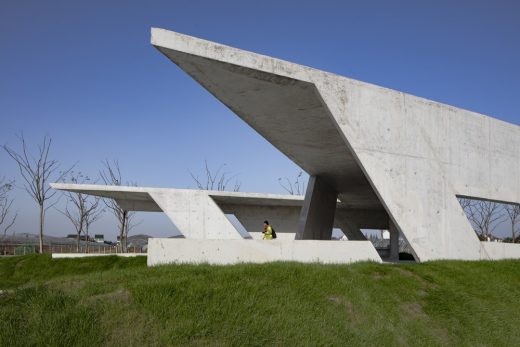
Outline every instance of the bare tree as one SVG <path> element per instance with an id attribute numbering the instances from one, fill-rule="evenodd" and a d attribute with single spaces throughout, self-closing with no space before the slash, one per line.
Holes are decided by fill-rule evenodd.
<path id="1" fill-rule="evenodd" d="M 286 191 L 291 195 L 304 195 L 305 193 L 305 184 L 303 180 L 302 179 L 303 171 L 300 171 L 293 182 L 287 177 L 282 178 L 278 178 L 278 182 L 282 188 Z"/>
<path id="2" fill-rule="evenodd" d="M 123 209 L 119 205 L 114 199 L 103 199 L 103 201 L 108 210 L 115 216 L 119 224 L 119 236 L 121 252 L 127 252 L 126 243 L 127 245 L 126 238 L 130 230 L 136 225 L 133 221 L 134 212 Z M 100 171 L 100 176 L 106 185 L 111 185 L 122 186 L 122 177 L 119 165 L 117 160 L 110 162 L 106 159 L 103 163 L 104 169 Z M 127 185 L 135 186 L 136 184 L 127 182 Z"/>
<path id="3" fill-rule="evenodd" d="M 7 232 L 14 224 L 19 213 L 15 211 L 14 216 L 11 212 L 12 205 L 14 200 L 9 197 L 9 195 L 14 186 L 14 180 L 9 181 L 4 178 L 0 178 L 0 226 L 3 235 L 2 238 L 6 237 Z"/>
<path id="4" fill-rule="evenodd" d="M 77 238 L 76 251 L 80 252 L 80 239 L 82 234 L 85 234 L 86 246 L 87 244 L 85 251 L 88 253 L 89 228 L 91 224 L 100 218 L 103 211 L 99 207 L 100 197 L 94 197 L 78 192 L 65 192 L 64 194 L 67 198 L 67 203 L 64 210 L 57 210 L 61 213 L 73 224 L 76 231 Z M 75 173 L 71 171 L 69 175 L 64 181 L 69 181 L 76 184 L 89 182 L 90 178 L 84 175 L 80 172 Z"/>
<path id="5" fill-rule="evenodd" d="M 486 238 L 492 236 L 497 227 L 505 221 L 504 214 L 502 210 L 503 208 L 501 204 L 495 202 L 482 200 L 474 200 L 466 210 L 469 210 L 468 217 L 474 228 L 476 233 L 482 238 Z"/>
<path id="6" fill-rule="evenodd" d="M 84 209 L 84 200 L 81 198 L 79 198 L 71 193 L 67 198 L 67 203 L 63 211 L 61 210 L 57 210 L 61 213 L 72 223 L 75 229 L 77 241 L 76 246 L 76 252 L 79 252 L 80 244 L 80 236 L 83 232 L 84 221 L 83 220 L 84 215 L 79 211 Z"/>
<path id="7" fill-rule="evenodd" d="M 480 237 L 474 226 L 473 219 L 476 218 L 475 214 L 476 210 L 475 206 L 476 200 L 470 199 L 469 198 L 457 197 L 458 200 L 463 210 L 471 225 L 475 232 Z"/>
<path id="8" fill-rule="evenodd" d="M 142 221 L 136 222 L 134 221 L 135 215 L 134 213 L 129 213 L 131 214 L 127 214 L 127 222 L 125 223 L 124 236 L 123 241 L 124 239 L 124 248 L 128 253 L 128 235 L 131 230 L 135 227 L 141 224 Z"/>
<path id="9" fill-rule="evenodd" d="M 48 184 L 52 177 L 57 177 L 52 181 L 60 181 L 72 168 L 59 172 L 57 176 L 55 174 L 59 168 L 59 162 L 49 158 L 49 152 L 52 144 L 52 140 L 49 136 L 45 136 L 35 155 L 29 153 L 23 134 L 18 136 L 21 143 L 21 152 L 17 152 L 6 145 L 2 146 L 8 155 L 17 163 L 21 176 L 25 182 L 24 187 L 27 193 L 35 200 L 39 207 L 39 249 L 41 254 L 43 251 L 43 242 L 45 211 L 56 204 L 57 200 L 52 201 L 56 193 Z"/>
<path id="10" fill-rule="evenodd" d="M 89 236 L 89 229 L 92 224 L 101 218 L 102 214 L 106 211 L 102 209 L 100 204 L 101 198 L 97 197 L 93 197 L 90 203 L 86 209 L 85 212 L 84 224 L 85 222 L 84 230 L 87 242 L 86 245 L 86 253 L 89 253 L 89 242 L 88 244 Z"/>
<path id="11" fill-rule="evenodd" d="M 466 213 L 471 212 L 471 208 L 474 203 L 474 200 L 468 198 L 458 197 L 458 200 L 461 206 Z"/>
<path id="12" fill-rule="evenodd" d="M 229 174 L 225 172 L 222 172 L 226 164 L 223 164 L 214 172 L 210 169 L 206 159 L 205 162 L 205 174 L 204 172 L 205 179 L 199 179 L 199 176 L 195 176 L 190 170 L 189 172 L 192 178 L 195 182 L 198 189 L 205 190 L 211 190 L 224 191 L 228 190 L 230 184 L 233 183 L 232 191 L 236 192 L 240 191 L 241 183 L 235 179 L 236 175 L 229 176 Z M 233 178 L 236 181 L 232 182 Z"/>
<path id="13" fill-rule="evenodd" d="M 512 243 L 515 243 L 516 236 L 518 232 L 517 227 L 520 223 L 520 205 L 515 205 L 505 204 L 504 208 L 511 223 L 511 231 Z"/>

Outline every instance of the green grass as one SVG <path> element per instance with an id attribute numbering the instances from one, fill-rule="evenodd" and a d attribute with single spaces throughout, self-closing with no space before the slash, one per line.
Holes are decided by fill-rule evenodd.
<path id="1" fill-rule="evenodd" d="M 0 258 L 0 289 L 9 290 L 0 295 L 0 346 L 34 345 L 63 346 L 140 346 L 144 345 L 245 346 L 285 345 L 302 346 L 520 346 L 520 261 L 482 262 L 441 262 L 395 265 L 364 263 L 342 266 L 278 263 L 261 265 L 211 266 L 177 265 L 146 268 L 145 258 L 122 258 L 110 257 L 62 260 L 52 260 L 47 256 L 32 256 Z"/>

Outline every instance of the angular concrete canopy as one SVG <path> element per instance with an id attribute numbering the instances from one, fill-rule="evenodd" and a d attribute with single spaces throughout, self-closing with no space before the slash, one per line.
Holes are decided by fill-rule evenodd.
<path id="1" fill-rule="evenodd" d="M 267 219 L 275 226 L 278 233 L 296 234 L 300 212 L 304 202 L 301 196 L 217 191 L 206 191 L 190 189 L 176 189 L 82 184 L 52 183 L 51 186 L 55 189 L 114 199 L 122 209 L 130 211 L 164 212 L 172 222 L 186 238 L 197 239 L 241 239 L 242 237 L 234 226 L 226 219 L 225 214 L 234 214 L 246 231 L 254 233 L 262 231 L 263 220 Z M 384 229 L 388 227 L 388 219 L 385 213 L 371 214 L 371 219 L 367 219 L 366 214 L 338 202 L 335 216 L 334 227 L 341 229 L 347 236 L 349 240 L 367 240 L 360 231 L 361 228 Z"/>
<path id="2" fill-rule="evenodd" d="M 345 143 L 340 131 L 332 121 L 330 115 L 314 84 L 287 76 L 294 74 L 279 74 L 267 73 L 257 67 L 281 62 L 274 59 L 246 52 L 235 50 L 226 54 L 230 48 L 171 32 L 152 28 L 152 44 L 220 100 L 277 148 L 302 168 L 310 175 L 324 176 L 340 192 L 340 199 L 355 208 L 383 209 L 382 206 L 350 150 Z M 299 68 L 301 66 L 284 62 L 280 69 Z M 228 55 L 239 59 L 226 59 Z M 252 64 L 255 68 L 249 68 Z"/>
<path id="3" fill-rule="evenodd" d="M 349 208 L 367 212 L 367 221 L 373 213 L 387 213 L 393 226 L 407 239 L 417 260 L 446 259 L 489 259 L 488 248 L 479 242 L 456 198 L 462 196 L 520 204 L 520 127 L 472 112 L 303 66 L 161 29 L 152 29 L 152 44 L 282 152 L 313 177 L 317 177 Z M 312 219 L 331 214 L 315 205 Z M 323 194 L 319 190 L 309 192 L 305 199 L 311 201 L 313 194 Z"/>

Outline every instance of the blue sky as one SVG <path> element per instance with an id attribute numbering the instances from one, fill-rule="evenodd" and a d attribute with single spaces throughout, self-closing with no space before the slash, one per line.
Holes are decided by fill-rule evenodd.
<path id="1" fill-rule="evenodd" d="M 149 44 L 150 27 L 160 27 L 310 66 L 492 116 L 516 124 L 520 124 L 520 1 L 419 1 L 195 1 L 0 1 L 0 144 L 17 145 L 15 134 L 23 132 L 29 143 L 37 144 L 45 134 L 53 137 L 52 155 L 66 167 L 79 160 L 77 168 L 88 175 L 96 176 L 104 159 L 119 159 L 124 178 L 145 186 L 186 188 L 195 186 L 187 170 L 202 173 L 205 158 L 214 168 L 226 162 L 227 171 L 238 175 L 243 191 L 283 193 L 278 177 L 296 177 L 299 169 Z M 15 228 L 16 232 L 37 232 L 37 210 L 34 204 L 21 188 L 12 193 L 21 214 Z M 162 214 L 142 214 L 138 217 L 144 222 L 134 231 L 166 236 L 173 228 Z M 72 231 L 64 218 L 52 210 L 48 212 L 47 233 L 61 236 Z M 14 162 L 0 152 L 0 175 L 20 181 Z M 115 221 L 108 214 L 91 228 L 112 238 L 116 233 Z"/>

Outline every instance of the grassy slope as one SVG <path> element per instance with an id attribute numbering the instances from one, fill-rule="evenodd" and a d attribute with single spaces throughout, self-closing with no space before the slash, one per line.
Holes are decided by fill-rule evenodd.
<path id="1" fill-rule="evenodd" d="M 0 289 L 9 289 L 9 293 L 0 295 L 0 346 L 23 345 L 111 345 L 312 345 L 415 346 L 438 345 L 469 346 L 520 346 L 519 261 L 485 262 L 437 262 L 415 265 L 387 265 L 366 263 L 344 266 L 306 265 L 290 263 L 220 267 L 201 265 L 165 266 L 147 269 L 144 258 L 118 258 L 114 257 L 65 260 L 52 260 L 46 256 L 0 258 Z"/>

